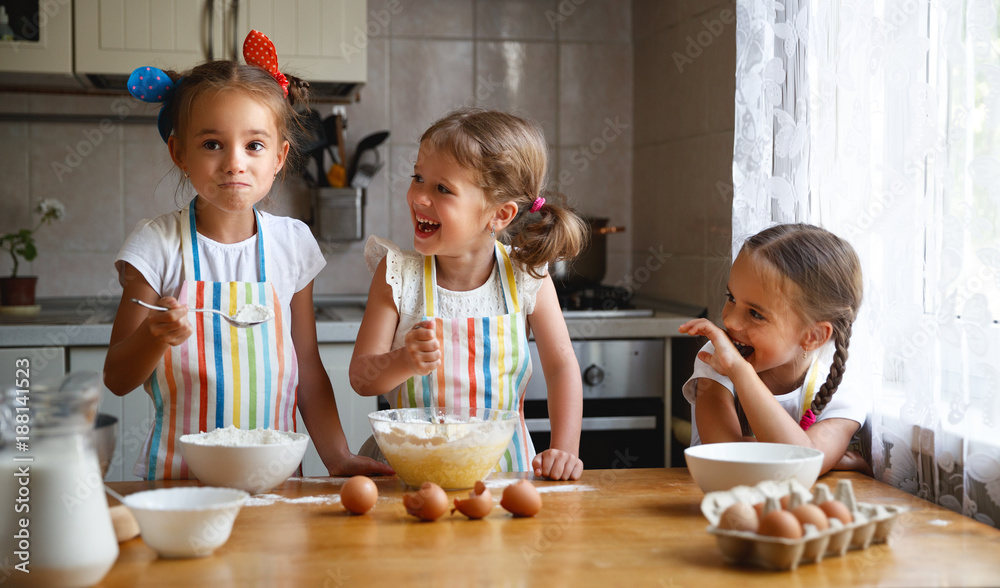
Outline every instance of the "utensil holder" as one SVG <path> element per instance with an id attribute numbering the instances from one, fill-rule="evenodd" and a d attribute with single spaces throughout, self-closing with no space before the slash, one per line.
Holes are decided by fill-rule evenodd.
<path id="1" fill-rule="evenodd" d="M 359 241 L 364 238 L 364 218 L 365 190 L 361 188 L 315 188 L 313 192 L 313 232 L 317 240 L 325 242 L 340 242 Z"/>

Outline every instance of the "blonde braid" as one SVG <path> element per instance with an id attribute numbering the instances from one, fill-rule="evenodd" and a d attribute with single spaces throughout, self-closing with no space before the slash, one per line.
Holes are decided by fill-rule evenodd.
<path id="1" fill-rule="evenodd" d="M 835 352 L 828 377 L 814 397 L 810 407 L 814 415 L 818 416 L 825 408 L 841 383 L 849 354 L 848 349 L 852 332 L 852 323 L 848 322 L 845 329 L 838 329 L 835 338 Z"/>

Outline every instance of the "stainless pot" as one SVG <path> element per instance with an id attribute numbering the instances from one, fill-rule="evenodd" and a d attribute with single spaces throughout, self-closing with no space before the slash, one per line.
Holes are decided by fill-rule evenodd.
<path id="1" fill-rule="evenodd" d="M 600 285 L 606 273 L 606 234 L 624 232 L 625 226 L 608 226 L 609 218 L 584 217 L 590 228 L 589 243 L 579 256 L 572 260 L 561 260 L 550 264 L 549 269 L 550 274 L 558 287 L 565 290 L 572 290 Z"/>

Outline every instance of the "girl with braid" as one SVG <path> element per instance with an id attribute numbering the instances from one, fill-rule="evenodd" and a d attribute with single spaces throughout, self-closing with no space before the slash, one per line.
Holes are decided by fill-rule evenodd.
<path id="1" fill-rule="evenodd" d="M 845 370 L 852 327 L 862 300 L 862 275 L 857 255 L 848 243 L 822 228 L 804 224 L 783 224 L 766 229 L 746 241 L 731 267 L 722 319 L 724 329 L 703 318 L 682 324 L 679 332 L 710 338 L 698 354 L 692 377 L 684 384 L 683 393 L 692 406 L 692 446 L 702 443 L 753 441 L 791 444 L 818 448 L 825 454 L 821 474 L 832 469 L 867 470 L 867 465 L 857 452 L 846 450 L 853 436 L 864 423 L 869 406 L 857 387 L 846 386 L 838 392 Z"/>

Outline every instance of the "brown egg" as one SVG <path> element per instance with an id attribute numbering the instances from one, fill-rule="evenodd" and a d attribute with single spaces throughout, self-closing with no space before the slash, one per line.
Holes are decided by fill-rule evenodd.
<path id="1" fill-rule="evenodd" d="M 752 505 L 757 515 L 758 519 L 762 516 L 763 516 L 763 510 L 765 506 L 765 502 L 760 502 Z"/>
<path id="2" fill-rule="evenodd" d="M 788 511 L 780 510 L 776 510 L 770 512 L 762 517 L 757 531 L 761 535 L 792 539 L 800 539 L 803 535 L 803 529 L 797 518 Z"/>
<path id="3" fill-rule="evenodd" d="M 432 521 L 438 518 L 447 511 L 449 502 L 446 494 L 442 488 L 433 482 L 424 482 L 417 492 L 404 495 L 403 500 L 407 513 L 427 521 Z"/>
<path id="4" fill-rule="evenodd" d="M 820 507 L 810 503 L 804 503 L 795 508 L 790 511 L 800 522 L 802 525 L 811 524 L 821 531 L 828 529 L 829 525 L 828 517 Z"/>
<path id="5" fill-rule="evenodd" d="M 759 517 L 754 507 L 746 503 L 739 502 L 732 505 L 725 510 L 720 518 L 717 527 L 722 529 L 751 532 L 756 533 L 759 526 Z"/>
<path id="6" fill-rule="evenodd" d="M 853 523 L 853 515 L 847 507 L 841 502 L 837 500 L 829 500 L 818 504 L 819 508 L 822 509 L 828 518 L 836 518 L 845 524 Z"/>
<path id="7" fill-rule="evenodd" d="M 341 502 L 345 509 L 355 514 L 363 514 L 370 510 L 376 503 L 378 496 L 378 490 L 376 484 L 369 478 L 365 476 L 359 475 L 350 478 L 342 487 L 340 493 Z"/>
<path id="8" fill-rule="evenodd" d="M 535 487 L 527 480 L 523 479 L 513 484 L 508 486 L 504 489 L 500 503 L 502 507 L 510 512 L 516 517 L 527 517 L 535 515 L 540 510 L 542 503 L 540 495 Z"/>
<path id="9" fill-rule="evenodd" d="M 780 505 L 780 508 L 784 510 L 788 510 L 788 507 L 790 499 L 791 494 L 787 494 L 780 497 L 779 501 Z"/>
<path id="10" fill-rule="evenodd" d="M 485 486 L 482 481 L 477 481 L 474 490 L 470 492 L 468 499 L 464 500 L 454 499 L 455 508 L 451 510 L 453 515 L 456 509 L 457 510 L 471 519 L 481 519 L 490 513 L 494 506 L 491 492 Z"/>

